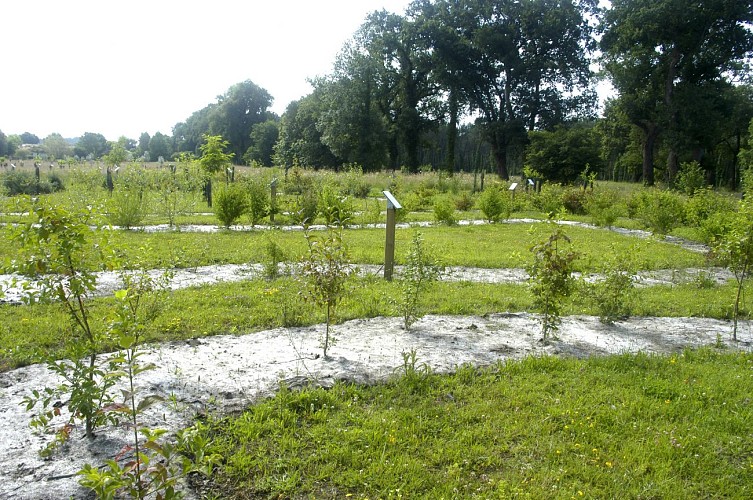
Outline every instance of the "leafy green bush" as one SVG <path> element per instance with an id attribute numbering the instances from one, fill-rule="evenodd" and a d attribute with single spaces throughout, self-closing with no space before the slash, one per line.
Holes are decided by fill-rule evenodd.
<path id="1" fill-rule="evenodd" d="M 246 212 L 248 215 L 252 226 L 258 224 L 265 217 L 269 214 L 270 206 L 270 193 L 266 182 L 262 179 L 248 179 L 243 183 L 247 192 L 248 202 L 248 206 Z"/>
<path id="2" fill-rule="evenodd" d="M 219 189 L 214 196 L 213 204 L 215 215 L 224 227 L 228 228 L 237 222 L 240 218 L 248 209 L 249 205 L 248 194 L 242 185 L 233 183 L 225 186 Z"/>
<path id="3" fill-rule="evenodd" d="M 705 173 L 697 161 L 692 161 L 690 162 L 682 163 L 681 165 L 675 181 L 675 187 L 680 191 L 689 196 L 693 196 L 696 191 L 704 188 L 706 185 Z"/>
<path id="4" fill-rule="evenodd" d="M 472 209 L 475 203 L 473 195 L 468 191 L 464 191 L 457 195 L 454 200 L 455 208 L 460 211 L 467 211 Z"/>
<path id="5" fill-rule="evenodd" d="M 604 259 L 601 271 L 603 278 L 591 283 L 586 286 L 587 294 L 591 299 L 599 314 L 599 321 L 605 324 L 612 324 L 616 321 L 630 316 L 632 309 L 632 300 L 634 295 L 635 269 L 629 256 L 617 254 L 614 249 L 608 258 Z"/>
<path id="6" fill-rule="evenodd" d="M 573 270 L 573 263 L 579 255 L 570 249 L 570 240 L 560 227 L 550 222 L 553 226 L 553 231 L 548 237 L 532 246 L 530 250 L 533 255 L 533 260 L 527 267 L 529 278 L 528 283 L 534 299 L 534 305 L 542 314 L 541 319 L 543 340 L 546 341 L 552 332 L 556 332 L 561 321 L 561 306 L 563 302 L 572 292 L 574 282 L 572 274 Z"/>
<path id="7" fill-rule="evenodd" d="M 27 171 L 13 171 L 3 175 L 3 185 L 8 196 L 47 194 L 63 190 L 62 181 L 58 175 L 51 175 L 46 179 L 41 179 L 38 183 L 34 173 Z"/>
<path id="8" fill-rule="evenodd" d="M 545 183 L 541 188 L 540 192 L 533 195 L 532 199 L 534 207 L 546 215 L 556 214 L 562 211 L 564 207 L 563 198 L 564 188 L 559 184 Z"/>
<path id="9" fill-rule="evenodd" d="M 615 190 L 607 189 L 601 189 L 593 192 L 586 200 L 585 207 L 586 213 L 591 217 L 594 224 L 601 227 L 610 227 L 614 224 L 621 213 L 622 209 L 619 202 L 619 195 Z"/>
<path id="10" fill-rule="evenodd" d="M 141 225 L 145 218 L 148 208 L 148 196 L 140 189 L 121 188 L 114 191 L 110 199 L 107 203 L 107 218 L 111 224 L 128 229 Z"/>
<path id="11" fill-rule="evenodd" d="M 318 198 L 314 190 L 310 188 L 304 191 L 294 199 L 290 208 L 290 216 L 292 221 L 296 224 L 306 225 L 314 222 L 318 213 Z"/>
<path id="12" fill-rule="evenodd" d="M 318 205 L 319 213 L 322 217 L 327 225 L 344 225 L 348 223 L 353 215 L 353 207 L 348 197 L 340 193 L 338 189 L 332 184 L 324 184 L 319 193 Z"/>
<path id="13" fill-rule="evenodd" d="M 477 203 L 478 208 L 484 215 L 487 221 L 496 222 L 500 220 L 509 218 L 511 211 L 511 204 L 508 200 L 508 194 L 504 191 L 504 187 L 499 184 L 495 184 L 487 186 L 478 198 Z"/>
<path id="14" fill-rule="evenodd" d="M 435 199 L 433 207 L 435 220 L 437 223 L 441 223 L 449 225 L 453 225 L 457 222 L 454 214 L 455 210 L 455 207 L 451 199 L 447 196 L 440 196 Z"/>
<path id="15" fill-rule="evenodd" d="M 654 188 L 641 191 L 638 195 L 638 203 L 636 216 L 646 227 L 659 234 L 666 234 L 683 223 L 685 212 L 685 203 L 683 198 L 674 192 Z"/>
<path id="16" fill-rule="evenodd" d="M 685 207 L 685 220 L 692 226 L 699 227 L 714 214 L 719 213 L 727 213 L 736 211 L 736 202 L 731 197 L 718 193 L 710 188 L 706 187 L 695 190 L 694 194 L 687 200 Z"/>
<path id="17" fill-rule="evenodd" d="M 586 215 L 586 210 L 585 206 L 590 195 L 586 190 L 571 186 L 564 189 L 562 193 L 562 203 L 565 209 L 570 213 L 576 215 Z"/>

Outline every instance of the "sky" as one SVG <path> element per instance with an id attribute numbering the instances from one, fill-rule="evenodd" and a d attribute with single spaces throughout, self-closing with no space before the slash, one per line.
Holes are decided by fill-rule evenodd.
<path id="1" fill-rule="evenodd" d="M 213 102 L 233 85 L 249 79 L 269 92 L 274 99 L 271 109 L 281 116 L 289 103 L 313 91 L 306 79 L 330 73 L 338 53 L 372 11 L 381 9 L 402 14 L 411 0 L 73 0 L 30 0 L 3 3 L 0 44 L 3 48 L 3 69 L 0 75 L 0 131 L 8 135 L 30 132 L 42 139 L 54 132 L 67 138 L 81 136 L 84 132 L 100 133 L 113 142 L 122 136 L 137 140 L 142 132 L 172 135 L 172 126 Z"/>

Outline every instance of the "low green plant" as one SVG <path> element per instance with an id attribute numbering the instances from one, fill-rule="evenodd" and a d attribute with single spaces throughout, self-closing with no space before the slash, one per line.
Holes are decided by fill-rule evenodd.
<path id="1" fill-rule="evenodd" d="M 213 199 L 213 206 L 216 217 L 225 228 L 228 228 L 237 222 L 241 217 L 249 209 L 249 201 L 247 192 L 242 185 L 234 183 L 220 188 L 216 192 Z"/>
<path id="2" fill-rule="evenodd" d="M 564 207 L 564 202 L 563 197 L 564 193 L 564 189 L 560 184 L 556 184 L 545 182 L 541 188 L 540 192 L 534 194 L 532 197 L 533 206 L 547 216 L 552 216 L 563 211 Z"/>
<path id="3" fill-rule="evenodd" d="M 292 206 L 289 211 L 291 219 L 295 224 L 306 225 L 313 224 L 319 211 L 318 203 L 319 204 L 318 198 L 315 191 L 311 188 L 305 190 L 300 194 L 295 197 L 292 201 Z"/>
<path id="4" fill-rule="evenodd" d="M 740 208 L 735 219 L 732 224 L 730 230 L 716 243 L 715 252 L 718 258 L 734 273 L 737 283 L 733 313 L 733 339 L 737 341 L 738 320 L 741 298 L 746 280 L 750 275 L 753 264 L 753 201 L 746 199 L 740 203 Z"/>
<path id="5" fill-rule="evenodd" d="M 484 216 L 487 221 L 492 222 L 497 222 L 501 220 L 509 218 L 511 213 L 511 205 L 507 199 L 508 193 L 505 192 L 504 186 L 498 184 L 486 185 L 484 190 L 479 196 L 477 202 L 477 206 Z"/>
<path id="6" fill-rule="evenodd" d="M 657 234 L 664 235 L 683 223 L 685 212 L 685 204 L 683 198 L 679 195 L 670 191 L 653 188 L 638 192 L 637 198 L 637 210 L 636 217 L 648 228 Z"/>
<path id="7" fill-rule="evenodd" d="M 585 204 L 585 211 L 591 218 L 594 224 L 601 227 L 612 227 L 621 213 L 621 207 L 619 201 L 619 196 L 616 191 L 609 189 L 594 190 L 586 199 Z"/>
<path id="8" fill-rule="evenodd" d="M 623 320 L 630 316 L 632 309 L 632 301 L 634 297 L 635 274 L 636 270 L 629 255 L 619 255 L 613 251 L 602 261 L 601 278 L 586 285 L 587 294 L 591 299 L 598 313 L 600 322 L 610 325 L 619 320 Z"/>
<path id="9" fill-rule="evenodd" d="M 351 219 L 353 215 L 353 208 L 349 198 L 339 192 L 339 190 L 333 185 L 326 183 L 321 188 L 318 199 L 318 209 L 320 214 L 328 226 L 335 225 L 341 226 L 346 225 Z"/>
<path id="10" fill-rule="evenodd" d="M 398 308 L 403 321 L 403 326 L 407 331 L 421 316 L 419 310 L 419 302 L 422 294 L 432 282 L 437 280 L 441 271 L 441 267 L 431 255 L 426 250 L 422 234 L 416 230 L 413 235 L 412 243 L 400 281 L 401 300 L 398 304 Z"/>
<path id="11" fill-rule="evenodd" d="M 455 208 L 459 211 L 467 211 L 472 210 L 475 204 L 475 199 L 470 191 L 462 191 L 454 198 L 454 202 Z"/>
<path id="12" fill-rule="evenodd" d="M 533 259 L 527 267 L 529 278 L 529 286 L 534 299 L 534 305 L 542 313 L 541 320 L 543 341 L 547 341 L 550 335 L 558 330 L 561 319 L 561 309 L 563 300 L 569 296 L 574 288 L 573 263 L 579 255 L 570 249 L 570 239 L 564 232 L 560 226 L 549 223 L 554 225 L 553 230 L 547 238 L 533 245 L 530 249 L 533 255 Z"/>
<path id="13" fill-rule="evenodd" d="M 267 183 L 260 179 L 250 179 L 244 182 L 247 193 L 247 197 L 248 203 L 246 211 L 252 226 L 259 224 L 270 212 L 270 200 L 269 189 Z"/>
<path id="14" fill-rule="evenodd" d="M 268 238 L 265 247 L 265 257 L 262 262 L 263 272 L 263 276 L 268 280 L 276 280 L 280 275 L 280 265 L 286 261 L 286 255 L 282 248 L 275 240 Z"/>
<path id="15" fill-rule="evenodd" d="M 681 164 L 674 183 L 676 188 L 680 191 L 689 196 L 693 196 L 698 190 L 703 189 L 706 185 L 705 173 L 700 164 L 696 161 L 689 162 L 685 162 Z"/>
<path id="16" fill-rule="evenodd" d="M 455 211 L 455 207 L 451 199 L 447 196 L 439 196 L 434 198 L 433 208 L 434 218 L 437 223 L 444 224 L 451 226 L 456 224 Z"/>
<path id="17" fill-rule="evenodd" d="M 142 225 L 148 210 L 148 197 L 143 190 L 137 187 L 124 187 L 119 188 L 113 192 L 111 197 L 107 204 L 107 214 L 109 222 L 113 225 L 128 229 Z"/>
<path id="18" fill-rule="evenodd" d="M 309 230 L 304 232 L 308 249 L 307 255 L 303 262 L 301 269 L 301 277 L 306 287 L 304 297 L 325 308 L 325 333 L 322 343 L 324 358 L 328 357 L 328 347 L 337 341 L 330 333 L 331 324 L 335 321 L 337 307 L 346 292 L 346 284 L 353 270 L 349 264 L 346 248 L 342 239 L 342 229 L 337 230 L 329 229 L 324 236 L 312 234 Z"/>

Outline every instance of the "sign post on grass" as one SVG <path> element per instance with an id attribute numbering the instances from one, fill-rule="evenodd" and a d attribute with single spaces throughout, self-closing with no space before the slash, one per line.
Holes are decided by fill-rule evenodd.
<path id="1" fill-rule="evenodd" d="M 391 282 L 393 273 L 394 261 L 395 233 L 396 218 L 395 217 L 395 211 L 402 208 L 401 204 L 399 203 L 389 191 L 382 191 L 387 200 L 386 235 L 385 251 L 384 274 L 384 279 Z"/>
<path id="2" fill-rule="evenodd" d="M 277 209 L 276 196 L 277 178 L 273 178 L 270 184 L 270 221 L 273 225 L 275 221 L 275 214 Z"/>

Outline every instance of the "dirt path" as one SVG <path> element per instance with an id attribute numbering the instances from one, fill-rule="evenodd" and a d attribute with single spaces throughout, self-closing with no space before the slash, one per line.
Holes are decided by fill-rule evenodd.
<path id="1" fill-rule="evenodd" d="M 224 414 L 242 409 L 257 398 L 272 394 L 282 379 L 291 387 L 311 382 L 328 386 L 339 380 L 369 383 L 382 380 L 399 371 L 402 365 L 402 353 L 415 350 L 421 363 L 426 363 L 436 372 L 447 372 L 462 364 L 487 365 L 506 359 L 548 354 L 586 356 L 628 352 L 668 353 L 679 352 L 686 347 L 713 345 L 719 341 L 733 348 L 750 350 L 753 345 L 753 323 L 743 322 L 738 333 L 740 341 L 733 345 L 730 341 L 731 323 L 723 321 L 694 318 L 636 318 L 610 326 L 601 325 L 596 318 L 579 316 L 564 318 L 558 339 L 547 345 L 541 343 L 537 316 L 524 313 L 502 313 L 482 317 L 428 316 L 419 321 L 410 332 L 403 330 L 397 317 L 353 320 L 333 328 L 338 341 L 330 350 L 330 359 L 321 358 L 319 344 L 323 326 L 272 330 L 238 336 L 220 336 L 149 347 L 142 362 L 154 362 L 159 368 L 139 375 L 139 396 L 160 395 L 168 401 L 144 418 L 147 425 L 175 431 L 188 425 L 196 414 Z M 120 429 L 104 429 L 92 443 L 81 439 L 82 429 L 75 429 L 71 442 L 60 455 L 49 461 L 42 460 L 37 453 L 52 437 L 34 434 L 29 427 L 30 415 L 22 406 L 22 399 L 33 389 L 53 385 L 57 382 L 43 366 L 35 365 L 0 374 L 0 439 L 4 446 L 0 451 L 0 497 L 7 499 L 36 499 L 87 498 L 87 492 L 77 484 L 75 473 L 85 463 L 101 465 L 120 450 L 128 438 Z"/>

